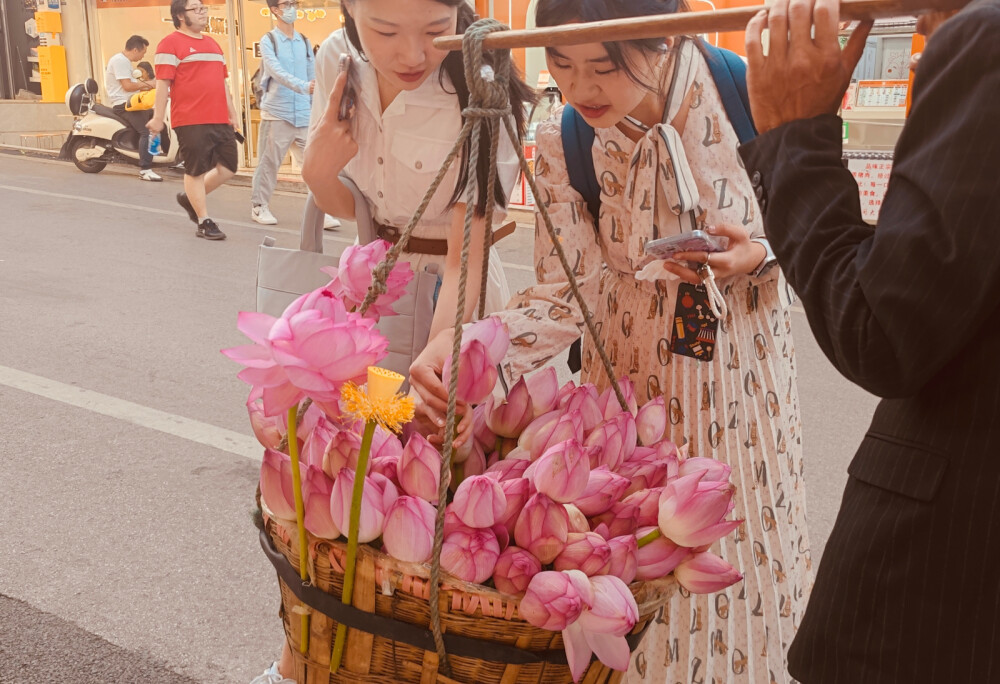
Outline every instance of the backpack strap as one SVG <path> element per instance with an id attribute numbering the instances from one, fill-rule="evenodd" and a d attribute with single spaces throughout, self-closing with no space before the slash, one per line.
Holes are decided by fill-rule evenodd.
<path id="1" fill-rule="evenodd" d="M 563 110 L 562 117 L 561 136 L 565 160 L 571 186 L 582 195 L 595 223 L 598 219 L 601 202 L 600 197 L 600 187 L 597 180 L 592 148 L 595 137 L 595 131 L 571 105 L 566 105 Z"/>
<path id="2" fill-rule="evenodd" d="M 736 133 L 740 143 L 744 144 L 756 137 L 757 133 L 752 120 L 746 81 L 746 63 L 734 52 L 703 43 L 704 52 L 710 71 L 719 93 L 728 118 Z"/>

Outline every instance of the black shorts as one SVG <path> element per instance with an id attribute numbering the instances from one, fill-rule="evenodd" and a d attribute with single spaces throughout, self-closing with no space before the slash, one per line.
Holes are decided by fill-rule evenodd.
<path id="1" fill-rule="evenodd" d="M 175 131 L 179 142 L 179 153 L 184 165 L 185 174 L 195 177 L 200 176 L 220 165 L 235 173 L 238 168 L 238 157 L 237 146 L 233 127 L 228 124 L 198 124 L 175 127 Z"/>

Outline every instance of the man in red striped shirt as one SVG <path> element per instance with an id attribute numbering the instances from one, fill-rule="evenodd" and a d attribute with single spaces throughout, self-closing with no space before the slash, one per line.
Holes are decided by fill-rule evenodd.
<path id="1" fill-rule="evenodd" d="M 170 9 L 173 23 L 178 30 L 164 38 L 157 47 L 155 58 L 157 89 L 153 119 L 147 125 L 154 135 L 163 130 L 166 105 L 169 96 L 171 107 L 171 123 L 177 135 L 180 155 L 185 165 L 184 192 L 177 195 L 177 200 L 197 226 L 196 236 L 211 240 L 223 240 L 226 236 L 208 215 L 206 196 L 233 176 L 237 170 L 238 160 L 235 134 L 239 119 L 226 86 L 227 70 L 222 50 L 214 39 L 201 33 L 208 25 L 208 8 L 199 0 L 172 0 Z"/>

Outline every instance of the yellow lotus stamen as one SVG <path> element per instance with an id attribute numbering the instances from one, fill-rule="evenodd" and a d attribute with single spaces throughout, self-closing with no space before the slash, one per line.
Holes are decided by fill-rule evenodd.
<path id="1" fill-rule="evenodd" d="M 373 400 L 388 399 L 394 397 L 402 385 L 405 379 L 403 375 L 389 370 L 374 366 L 369 366 L 367 372 L 367 393 L 369 398 Z"/>
<path id="2" fill-rule="evenodd" d="M 398 433 L 402 430 L 402 426 L 412 420 L 415 412 L 415 404 L 413 398 L 398 394 L 390 395 L 386 398 L 374 398 L 355 384 L 348 382 L 343 386 L 341 394 L 346 412 L 366 422 L 374 421 L 387 430 Z"/>

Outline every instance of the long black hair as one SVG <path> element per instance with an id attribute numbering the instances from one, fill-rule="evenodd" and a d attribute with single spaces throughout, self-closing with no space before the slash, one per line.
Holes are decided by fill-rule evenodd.
<path id="1" fill-rule="evenodd" d="M 535 92 L 526 84 L 515 66 L 511 64 L 511 77 L 509 83 L 510 102 L 519 139 L 513 143 L 521 146 L 526 128 L 526 106 L 537 99 Z M 455 89 L 462 111 L 469 105 L 470 92 L 465 76 L 462 51 L 451 51 L 442 63 L 442 71 L 448 75 Z M 485 215 L 487 198 L 485 191 L 488 182 L 490 137 L 485 125 L 481 130 L 478 162 L 476 170 L 479 191 L 477 197 L 475 212 L 477 216 Z M 457 33 L 461 34 L 479 18 L 466 0 L 435 0 L 444 5 L 457 8 Z M 469 173 L 470 148 L 467 144 L 461 155 L 461 163 L 458 182 L 450 201 L 451 205 L 463 201 Z M 344 17 L 344 28 L 351 43 L 360 54 L 364 55 L 355 21 L 344 2 L 340 7 Z M 495 186 L 494 202 L 502 206 L 507 206 L 508 198 L 502 184 L 498 182 Z M 510 59 L 509 53 L 502 53 L 501 59 Z M 500 136 L 505 135 L 502 124 Z M 494 53 L 495 60 L 498 53 Z"/>
<path id="2" fill-rule="evenodd" d="M 538 0 L 536 7 L 536 27 L 552 27 L 574 22 L 592 22 L 682 12 L 688 9 L 685 0 Z M 630 64 L 623 47 L 627 45 L 643 53 L 653 54 L 662 52 L 666 46 L 666 38 L 635 39 L 603 43 L 614 67 L 623 70 L 633 82 L 651 89 L 656 85 L 644 82 L 636 72 L 634 65 Z"/>

